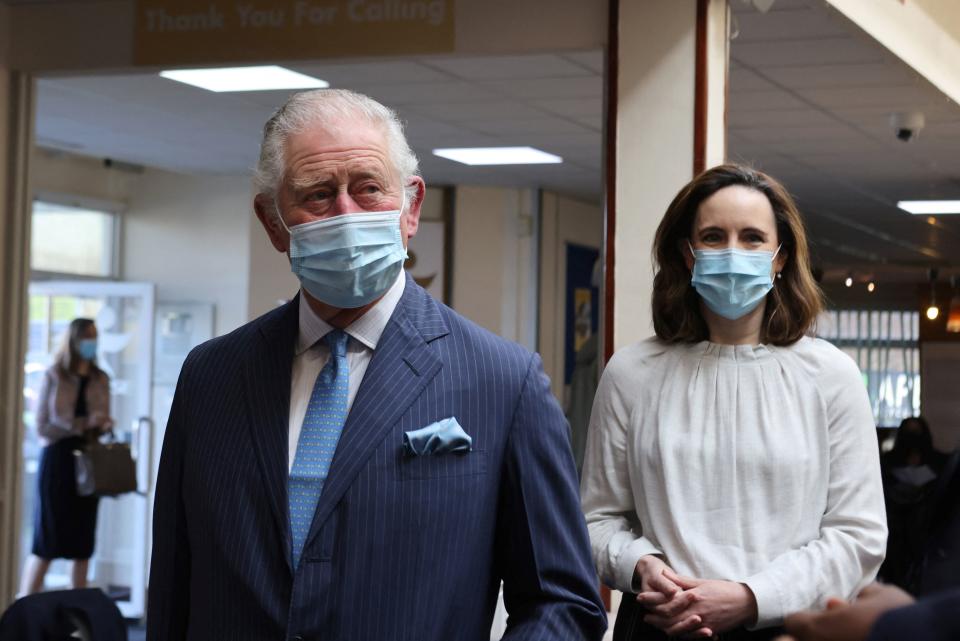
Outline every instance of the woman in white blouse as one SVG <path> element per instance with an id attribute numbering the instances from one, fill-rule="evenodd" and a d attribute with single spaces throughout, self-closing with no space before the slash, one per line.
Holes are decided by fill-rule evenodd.
<path id="1" fill-rule="evenodd" d="M 681 190 L 669 207 L 656 233 L 653 314 L 656 337 L 618 350 L 603 373 L 592 412 L 582 483 L 582 500 L 598 572 L 605 583 L 626 593 L 617 616 L 614 640 L 684 638 L 767 639 L 775 637 L 785 614 L 824 605 L 828 596 L 850 597 L 873 578 L 884 556 L 886 528 L 875 426 L 862 377 L 853 361 L 829 343 L 807 336 L 822 306 L 822 296 L 811 275 L 807 242 L 800 214 L 786 190 L 771 177 L 750 168 L 726 164 L 703 173 Z"/>

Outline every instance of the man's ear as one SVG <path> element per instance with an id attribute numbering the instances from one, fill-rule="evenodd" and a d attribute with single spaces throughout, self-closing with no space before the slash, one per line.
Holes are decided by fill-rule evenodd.
<path id="1" fill-rule="evenodd" d="M 412 176 L 405 187 L 416 185 L 416 192 L 407 205 L 402 218 L 405 243 L 410 238 L 414 236 L 418 230 L 422 204 L 425 196 L 425 184 L 422 178 L 418 176 Z"/>
<path id="2" fill-rule="evenodd" d="M 289 246 L 289 234 L 278 219 L 279 215 L 274 199 L 262 193 L 256 196 L 254 200 L 254 209 L 257 216 L 275 249 L 279 252 L 284 253 L 288 252 Z"/>

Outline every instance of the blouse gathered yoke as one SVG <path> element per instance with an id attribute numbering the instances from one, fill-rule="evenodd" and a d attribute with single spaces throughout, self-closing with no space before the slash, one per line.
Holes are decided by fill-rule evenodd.
<path id="1" fill-rule="evenodd" d="M 64 374 L 57 364 L 47 369 L 42 380 L 37 401 L 36 423 L 37 431 L 45 446 L 68 436 L 82 435 L 84 426 L 76 424 L 74 414 L 80 387 L 80 377 L 72 373 Z M 110 400 L 109 377 L 103 372 L 97 369 L 92 369 L 85 390 L 88 418 L 85 422 L 92 425 L 96 425 L 109 418 L 109 404 Z"/>
<path id="2" fill-rule="evenodd" d="M 788 613 L 823 606 L 829 596 L 851 597 L 873 579 L 884 557 L 887 531 L 874 420 L 861 374 L 852 359 L 824 340 L 805 337 L 789 347 L 710 344 L 668 344 L 652 338 L 616 352 L 603 374 L 592 413 L 581 492 L 596 565 L 602 579 L 616 589 L 634 593 L 633 570 L 641 556 L 657 553 L 679 574 L 746 583 L 756 597 L 759 617 L 755 627 L 778 625 Z"/>

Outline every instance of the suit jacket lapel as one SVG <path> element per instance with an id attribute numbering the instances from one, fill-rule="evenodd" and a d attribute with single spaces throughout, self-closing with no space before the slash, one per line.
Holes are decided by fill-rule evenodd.
<path id="1" fill-rule="evenodd" d="M 428 345 L 428 341 L 448 333 L 436 313 L 425 323 L 422 312 L 425 305 L 436 312 L 436 305 L 428 295 L 408 277 L 404 295 L 384 331 L 359 389 L 344 427 L 315 514 L 305 547 L 317 534 L 368 458 L 384 439 L 385 435 L 441 369 L 441 362 Z"/>
<path id="2" fill-rule="evenodd" d="M 287 501 L 289 416 L 293 356 L 298 327 L 298 297 L 261 323 L 257 341 L 245 362 L 244 376 L 249 413 L 247 425 L 250 430 L 273 515 L 285 551 L 290 549 L 290 537 Z M 290 554 L 283 553 L 288 565 L 290 565 Z"/>

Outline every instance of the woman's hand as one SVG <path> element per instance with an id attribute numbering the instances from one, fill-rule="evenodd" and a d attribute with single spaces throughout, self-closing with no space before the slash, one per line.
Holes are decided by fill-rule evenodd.
<path id="1" fill-rule="evenodd" d="M 687 634 L 692 638 L 710 638 L 714 631 L 701 625 L 702 619 L 699 614 L 685 612 L 693 602 L 689 594 L 685 592 L 680 582 L 680 577 L 659 557 L 647 554 L 638 561 L 634 575 L 634 584 L 641 588 L 636 600 L 652 613 L 660 612 L 661 617 L 675 619 L 671 627 L 681 632 L 672 632 L 650 620 L 650 613 L 644 620 L 672 634 Z"/>
<path id="2" fill-rule="evenodd" d="M 745 584 L 719 580 L 705 580 L 680 576 L 673 574 L 672 581 L 683 589 L 670 601 L 649 607 L 650 612 L 645 621 L 665 631 L 668 635 L 675 636 L 681 635 L 690 638 L 699 638 L 730 630 L 737 627 L 754 623 L 757 617 L 757 605 L 753 593 Z"/>
<path id="3" fill-rule="evenodd" d="M 95 430 L 98 435 L 101 435 L 109 431 L 114 427 L 115 423 L 113 419 L 102 414 L 95 414 L 90 417 L 88 425 L 88 429 Z"/>
<path id="4" fill-rule="evenodd" d="M 683 589 L 669 577 L 676 575 L 673 571 L 660 557 L 653 555 L 645 555 L 639 559 L 636 565 L 634 575 L 634 586 L 640 586 L 640 594 L 654 592 L 661 594 L 669 599 Z"/>

